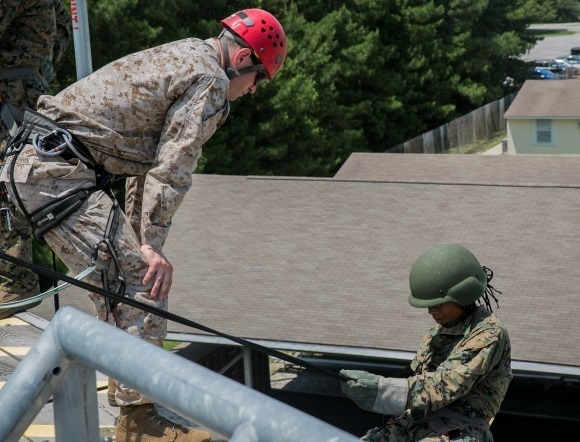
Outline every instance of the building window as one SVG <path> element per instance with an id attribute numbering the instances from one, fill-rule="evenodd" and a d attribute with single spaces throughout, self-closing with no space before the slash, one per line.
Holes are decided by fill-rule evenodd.
<path id="1" fill-rule="evenodd" d="M 552 121 L 547 119 L 537 119 L 535 126 L 535 144 L 553 144 Z"/>

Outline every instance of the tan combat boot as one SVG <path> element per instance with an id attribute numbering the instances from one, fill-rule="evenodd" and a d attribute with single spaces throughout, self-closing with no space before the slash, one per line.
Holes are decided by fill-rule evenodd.
<path id="1" fill-rule="evenodd" d="M 210 442 L 211 438 L 210 434 L 204 431 L 193 429 L 189 429 L 176 424 L 160 416 L 156 411 L 153 404 L 143 404 L 145 405 L 125 406 L 120 407 L 120 414 L 117 424 L 115 438 L 116 442 Z"/>
<path id="2" fill-rule="evenodd" d="M 40 300 L 33 303 L 16 307 L 7 308 L 3 308 L 3 304 L 10 302 L 22 301 L 26 299 L 30 298 L 36 294 L 28 294 L 20 293 L 22 294 L 7 292 L 2 292 L 0 295 L 0 320 L 10 317 L 17 313 L 30 309 L 40 304 L 41 302 Z"/>
<path id="3" fill-rule="evenodd" d="M 112 378 L 108 377 L 108 385 L 107 398 L 108 402 L 111 407 L 119 407 L 119 406 L 116 401 L 115 397 L 116 391 L 116 381 Z"/>

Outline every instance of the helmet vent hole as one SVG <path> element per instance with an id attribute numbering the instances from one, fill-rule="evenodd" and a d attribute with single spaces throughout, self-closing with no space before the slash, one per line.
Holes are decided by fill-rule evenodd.
<path id="1" fill-rule="evenodd" d="M 263 18 L 261 21 L 264 26 L 266 23 L 266 22 Z"/>
<path id="2" fill-rule="evenodd" d="M 274 28 L 271 26 L 269 27 L 270 31 L 274 31 Z"/>
<path id="3" fill-rule="evenodd" d="M 264 33 L 266 33 L 267 32 L 265 28 L 261 28 L 261 32 Z"/>
<path id="4" fill-rule="evenodd" d="M 273 47 L 277 47 L 277 43 L 275 41 L 273 44 Z"/>
<path id="5" fill-rule="evenodd" d="M 270 35 L 268 35 L 268 39 L 272 40 L 274 38 Z"/>

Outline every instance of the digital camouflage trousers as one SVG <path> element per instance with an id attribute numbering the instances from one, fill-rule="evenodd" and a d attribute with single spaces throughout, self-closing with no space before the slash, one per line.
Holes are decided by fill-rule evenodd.
<path id="1" fill-rule="evenodd" d="M 0 215 L 0 249 L 7 254 L 32 263 L 32 242 L 33 238 L 31 229 L 25 218 L 16 210 L 14 206 L 7 198 L 4 187 L 0 184 L 0 209 L 4 209 Z M 39 74 L 11 79 L 0 80 L 0 96 L 3 101 L 21 109 L 28 108 L 35 109 L 38 98 L 49 91 L 49 86 L 45 79 Z M 20 266 L 0 260 L 0 302 L 10 301 L 39 293 L 39 285 L 38 276 L 33 272 Z M 0 123 L 0 163 L 3 159 L 7 143 L 11 137 L 4 125 Z M 10 227 L 8 223 L 8 216 L 10 216 Z"/>
<path id="2" fill-rule="evenodd" d="M 112 287 L 116 282 L 116 267 L 112 261 L 110 252 L 102 242 L 113 205 L 113 199 L 104 191 L 95 191 L 80 208 L 54 228 L 45 234 L 44 239 L 74 275 L 78 274 L 90 266 L 94 245 L 100 242 L 96 263 L 97 269 L 83 281 L 103 287 L 103 277 Z M 19 155 L 14 171 L 15 186 L 25 208 L 29 213 L 63 196 L 68 195 L 79 189 L 85 189 L 95 186 L 95 172 L 77 159 L 66 162 L 59 157 L 38 157 L 33 147 L 28 144 Z M 167 299 L 161 302 L 149 296 L 152 282 L 147 285 L 141 283 L 149 266 L 140 251 L 140 244 L 134 231 L 124 214 L 119 209 L 119 225 L 110 239 L 115 244 L 119 263 L 126 282 L 125 296 L 161 309 L 167 310 Z M 160 347 L 166 335 L 166 320 L 122 303 L 113 306 L 103 297 L 94 293 L 88 293 L 95 307 L 95 316 Z M 115 397 L 117 404 L 122 406 L 144 404 L 152 401 L 125 385 L 117 384 Z M 8 192 L 13 199 L 13 193 L 8 184 Z M 0 179 L 6 180 L 5 172 Z M 8 162 L 6 172 L 12 165 Z"/>

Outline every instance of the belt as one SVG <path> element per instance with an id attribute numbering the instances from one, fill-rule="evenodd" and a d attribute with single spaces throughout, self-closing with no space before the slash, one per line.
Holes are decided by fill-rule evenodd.
<path id="1" fill-rule="evenodd" d="M 0 69 L 0 80 L 4 80 L 40 74 L 40 69 L 36 67 L 26 66 L 20 67 L 15 67 Z"/>

